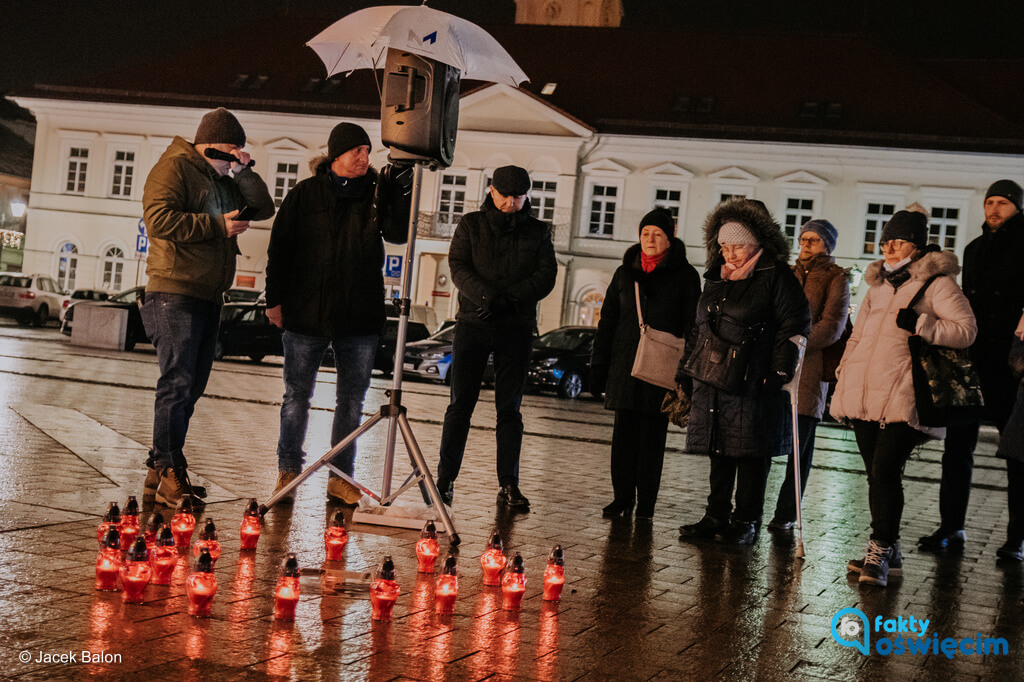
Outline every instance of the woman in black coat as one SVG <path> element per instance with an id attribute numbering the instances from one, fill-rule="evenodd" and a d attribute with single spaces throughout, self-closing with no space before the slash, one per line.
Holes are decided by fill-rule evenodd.
<path id="1" fill-rule="evenodd" d="M 710 489 L 706 514 L 699 522 L 680 527 L 682 537 L 721 537 L 724 541 L 753 544 L 760 523 L 771 457 L 785 454 L 792 443 L 788 401 L 781 389 L 795 373 L 799 352 L 791 337 L 809 335 L 811 319 L 807 299 L 788 264 L 789 242 L 761 202 L 746 200 L 726 201 L 710 214 L 704 228 L 708 257 L 704 291 L 698 305 L 694 334 L 688 339 L 684 367 L 693 380 L 692 405 L 688 426 L 687 451 L 708 454 L 711 460 Z M 714 374 L 736 350 L 740 359 L 734 361 L 736 379 L 726 382 Z M 704 363 L 690 362 L 688 357 L 709 359 Z M 717 343 L 718 353 L 705 352 Z M 732 504 L 734 485 L 736 489 L 735 511 Z"/>
<path id="2" fill-rule="evenodd" d="M 640 242 L 628 249 L 607 290 L 591 357 L 591 389 L 596 393 L 605 392 L 605 408 L 615 411 L 611 456 L 611 476 L 615 499 L 602 510 L 605 517 L 628 515 L 636 504 L 636 518 L 652 518 L 660 484 L 668 422 L 659 409 L 667 390 L 634 378 L 631 372 L 640 337 L 639 320 L 636 307 L 636 288 L 638 284 L 644 323 L 655 329 L 683 337 L 690 332 L 700 291 L 699 275 L 687 261 L 684 243 L 675 237 L 675 223 L 666 209 L 654 209 L 640 222 Z"/>

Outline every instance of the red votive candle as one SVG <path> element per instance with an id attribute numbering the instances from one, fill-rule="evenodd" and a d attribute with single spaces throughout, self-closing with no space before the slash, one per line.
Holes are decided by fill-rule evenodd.
<path id="1" fill-rule="evenodd" d="M 256 498 L 251 498 L 242 520 L 240 529 L 241 543 L 240 548 L 243 550 L 249 550 L 256 549 L 261 530 L 261 524 L 258 504 Z"/>
<path id="2" fill-rule="evenodd" d="M 441 573 L 438 578 L 435 591 L 435 611 L 440 614 L 452 614 L 458 594 L 457 558 L 450 553 L 446 557 Z"/>
<path id="3" fill-rule="evenodd" d="M 543 600 L 550 601 L 559 601 L 565 580 L 564 571 L 564 556 L 563 551 L 560 545 L 556 545 L 549 555 L 544 575 Z"/>
<path id="4" fill-rule="evenodd" d="M 370 588 L 370 596 L 372 608 L 372 620 L 390 620 L 393 607 L 400 593 L 400 589 L 395 578 L 395 568 L 391 556 L 386 556 L 382 562 L 375 579 Z"/>
<path id="5" fill-rule="evenodd" d="M 193 556 L 198 557 L 204 548 L 208 550 L 214 564 L 221 554 L 221 547 L 218 538 L 215 524 L 213 518 L 207 518 L 204 526 L 199 538 L 193 546 Z"/>
<path id="6" fill-rule="evenodd" d="M 334 516 L 331 525 L 326 530 L 324 534 L 326 559 L 329 561 L 342 561 L 344 550 L 348 542 L 349 538 L 345 525 L 345 521 L 343 512 L 337 511 Z"/>
<path id="7" fill-rule="evenodd" d="M 300 598 L 299 571 L 296 554 L 290 553 L 286 558 L 282 567 L 280 576 L 275 589 L 275 603 L 274 618 L 280 620 L 293 621 L 295 617 L 296 607 Z"/>
<path id="8" fill-rule="evenodd" d="M 212 608 L 212 602 L 217 590 L 218 585 L 216 577 L 212 574 L 213 562 L 208 549 L 204 548 L 196 561 L 194 571 L 186 580 L 186 590 L 189 600 L 188 613 L 194 616 L 209 616 Z"/>
<path id="9" fill-rule="evenodd" d="M 522 600 L 526 587 L 526 582 L 524 562 L 521 554 L 517 553 L 513 558 L 509 568 L 502 578 L 502 609 L 507 610 L 518 611 L 521 607 Z"/>
<path id="10" fill-rule="evenodd" d="M 152 570 L 148 561 L 148 552 L 143 538 L 137 538 L 128 552 L 127 560 L 120 568 L 120 577 L 123 590 L 122 596 L 125 603 L 143 603 L 143 591 L 150 582 L 152 575 Z"/>
<path id="11" fill-rule="evenodd" d="M 105 545 L 105 539 L 110 528 L 119 528 L 121 519 L 120 511 L 116 502 L 110 502 L 107 511 L 97 529 L 97 540 L 102 549 Z"/>
<path id="12" fill-rule="evenodd" d="M 121 550 L 129 550 L 133 545 L 140 528 L 139 519 L 139 508 L 135 496 L 129 496 L 120 520 L 119 529 L 121 537 Z"/>

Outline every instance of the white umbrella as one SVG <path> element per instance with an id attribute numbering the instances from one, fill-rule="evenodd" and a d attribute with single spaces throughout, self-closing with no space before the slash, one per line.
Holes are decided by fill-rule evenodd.
<path id="1" fill-rule="evenodd" d="M 475 24 L 450 14 L 422 6 L 381 6 L 360 10 L 337 21 L 307 43 L 324 62 L 329 76 L 362 68 L 383 68 L 387 49 L 392 48 L 418 54 L 458 68 L 462 78 L 511 84 L 515 86 L 529 79 L 507 52 L 492 36 Z"/>

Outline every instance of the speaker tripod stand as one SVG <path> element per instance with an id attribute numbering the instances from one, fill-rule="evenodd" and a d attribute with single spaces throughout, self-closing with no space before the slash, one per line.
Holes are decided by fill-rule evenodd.
<path id="1" fill-rule="evenodd" d="M 401 308 L 397 333 L 392 387 L 387 392 L 389 402 L 380 406 L 379 411 L 338 443 L 285 487 L 275 493 L 260 509 L 261 516 L 322 467 L 326 467 L 335 474 L 378 502 L 382 508 L 388 507 L 401 495 L 414 486 L 420 486 L 428 496 L 452 545 L 458 545 L 460 540 L 447 509 L 443 502 L 412 430 L 402 398 L 403 364 L 409 315 L 411 304 L 410 300 L 412 259 L 414 253 L 423 167 L 424 161 L 413 161 L 413 178 L 410 213 L 404 266 L 401 279 Z M 331 461 L 337 454 L 385 420 L 388 426 L 382 486 L 379 494 L 338 469 Z M 414 470 L 396 491 L 391 492 L 396 438 L 400 431 Z M 363 513 L 356 521 L 374 523 L 377 516 Z M 388 525 L 385 515 L 380 515 L 377 522 Z"/>

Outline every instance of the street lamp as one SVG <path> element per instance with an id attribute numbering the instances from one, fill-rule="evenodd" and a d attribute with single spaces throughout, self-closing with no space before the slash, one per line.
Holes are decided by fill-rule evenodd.
<path id="1" fill-rule="evenodd" d="M 25 202 L 20 199 L 15 199 L 11 201 L 10 206 L 12 215 L 16 218 L 20 218 L 24 215 L 26 210 L 26 206 Z"/>

